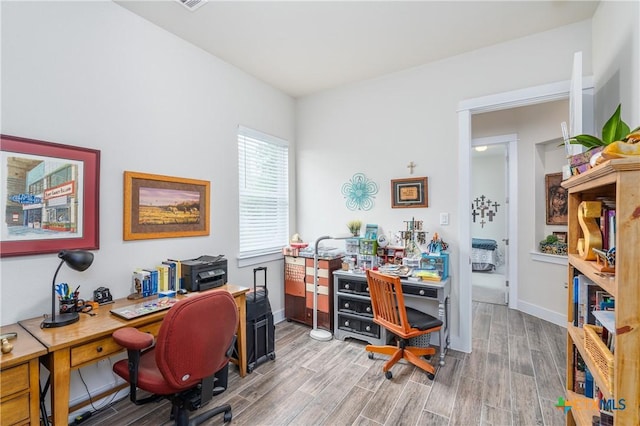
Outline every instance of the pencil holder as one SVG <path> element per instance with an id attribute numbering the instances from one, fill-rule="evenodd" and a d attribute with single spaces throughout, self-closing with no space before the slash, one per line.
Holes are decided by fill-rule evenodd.
<path id="1" fill-rule="evenodd" d="M 76 298 L 71 298 L 67 299 L 60 299 L 60 303 L 59 312 L 62 314 L 67 313 L 76 312 L 78 303 L 78 299 Z"/>

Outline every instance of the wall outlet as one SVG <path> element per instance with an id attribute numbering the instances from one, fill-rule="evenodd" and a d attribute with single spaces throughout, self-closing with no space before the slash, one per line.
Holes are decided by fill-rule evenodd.
<path id="1" fill-rule="evenodd" d="M 449 225 L 449 214 L 447 213 L 440 213 L 440 225 Z"/>

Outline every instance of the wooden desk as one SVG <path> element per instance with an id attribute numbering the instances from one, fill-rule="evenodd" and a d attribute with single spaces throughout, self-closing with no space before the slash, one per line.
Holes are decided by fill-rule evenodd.
<path id="1" fill-rule="evenodd" d="M 45 347 L 17 324 L 0 327 L 0 334 L 12 332 L 18 332 L 17 338 L 8 341 L 14 346 L 12 352 L 5 354 L 0 354 L 0 425 L 29 424 L 39 424 L 39 357 L 48 353 Z"/>
<path id="2" fill-rule="evenodd" d="M 111 309 L 122 307 L 154 298 L 135 300 L 119 299 L 113 304 L 104 305 L 95 311 L 96 315 L 80 314 L 80 320 L 73 324 L 57 328 L 40 328 L 42 317 L 19 321 L 20 325 L 43 344 L 47 348 L 48 354 L 43 360 L 50 372 L 52 409 L 53 425 L 67 425 L 69 412 L 70 380 L 70 370 L 91 364 L 120 352 L 123 348 L 113 341 L 112 332 L 123 327 L 134 327 L 157 336 L 163 319 L 168 310 L 161 311 L 131 320 L 124 320 L 110 313 Z M 239 325 L 237 335 L 239 359 L 233 361 L 239 366 L 240 376 L 244 377 L 246 372 L 246 295 L 248 288 L 230 284 L 208 291 L 228 291 L 234 296 L 239 312 Z M 128 386 L 124 383 L 120 388 Z M 188 296 L 178 296 L 179 299 Z M 99 394 L 96 398 L 104 396 Z"/>

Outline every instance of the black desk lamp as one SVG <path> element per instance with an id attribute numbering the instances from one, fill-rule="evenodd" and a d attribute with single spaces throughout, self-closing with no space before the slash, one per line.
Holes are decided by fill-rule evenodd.
<path id="1" fill-rule="evenodd" d="M 41 328 L 50 328 L 59 327 L 71 324 L 79 320 L 79 316 L 78 312 L 73 312 L 56 315 L 56 308 L 55 304 L 56 296 L 56 277 L 61 267 L 65 263 L 71 268 L 77 271 L 85 271 L 92 264 L 94 257 L 93 253 L 80 250 L 64 250 L 58 253 L 58 257 L 62 259 L 53 277 L 52 286 L 52 309 L 51 316 L 45 319 L 41 324 Z"/>

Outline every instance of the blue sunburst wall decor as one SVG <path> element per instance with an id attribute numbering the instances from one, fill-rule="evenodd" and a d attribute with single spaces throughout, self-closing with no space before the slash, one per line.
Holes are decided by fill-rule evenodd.
<path id="1" fill-rule="evenodd" d="M 349 181 L 343 184 L 341 192 L 346 199 L 346 205 L 349 210 L 370 210 L 374 204 L 374 195 L 378 193 L 378 185 L 374 182 L 366 177 L 363 173 L 356 173 Z"/>

